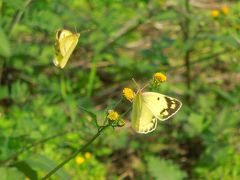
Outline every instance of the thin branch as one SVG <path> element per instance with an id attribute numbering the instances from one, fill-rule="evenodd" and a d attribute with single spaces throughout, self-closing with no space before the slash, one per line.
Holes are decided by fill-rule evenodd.
<path id="1" fill-rule="evenodd" d="M 120 39 L 131 32 L 138 28 L 139 26 L 143 24 L 150 18 L 155 15 L 151 12 L 154 12 L 154 7 L 152 3 L 154 2 L 150 1 L 148 4 L 146 11 L 142 12 L 139 12 L 139 15 L 138 15 L 132 19 L 126 22 L 119 30 L 115 32 L 113 36 L 108 39 L 106 45 L 102 48 L 100 52 L 104 51 L 114 44 Z"/>
<path id="2" fill-rule="evenodd" d="M 198 58 L 195 60 L 193 59 L 190 64 L 191 65 L 192 65 L 203 62 L 218 56 L 220 55 L 232 53 L 236 51 L 238 51 L 238 49 L 232 50 L 227 49 L 227 50 L 220 51 L 209 55 L 207 55 L 203 57 Z M 180 68 L 185 67 L 185 64 L 180 64 L 182 65 L 178 65 L 176 66 L 170 67 L 170 71 L 176 70 L 176 69 Z"/>
<path id="3" fill-rule="evenodd" d="M 151 13 L 153 10 L 152 2 L 150 1 L 147 8 L 148 9 L 143 12 L 139 13 L 141 15 L 139 15 L 134 18 L 130 20 L 122 26 L 119 30 L 114 33 L 114 35 L 107 40 L 106 39 L 106 44 L 99 50 L 96 52 L 93 58 L 93 61 L 91 65 L 91 70 L 90 72 L 88 85 L 87 89 L 88 89 L 87 93 L 87 97 L 91 97 L 96 73 L 96 68 L 98 61 L 97 56 L 98 58 L 98 55 L 108 49 L 109 49 L 109 47 L 113 45 L 120 39 L 131 32 L 138 28 L 140 25 L 145 23 L 149 18 L 153 16 L 153 13 Z"/>
<path id="4" fill-rule="evenodd" d="M 106 44 L 102 49 L 101 51 L 105 51 L 107 48 L 111 46 L 121 38 L 138 28 L 139 26 L 145 22 L 146 21 L 141 21 L 141 20 L 143 16 L 139 16 L 135 17 L 136 18 L 130 20 L 121 27 L 123 28 L 121 28 L 117 31 L 115 33 L 112 37 L 110 37 Z"/>
<path id="5" fill-rule="evenodd" d="M 48 141 L 58 137 L 63 136 L 69 133 L 73 133 L 71 132 L 76 131 L 71 129 L 69 130 L 55 134 L 46 138 L 44 138 L 32 143 L 33 144 L 30 144 L 25 147 L 24 147 L 20 150 L 14 154 L 4 160 L 2 160 L 1 159 L 0 164 L 5 164 L 12 160 L 16 158 L 26 150 L 31 149 L 31 148 L 42 144 Z"/>
<path id="6" fill-rule="evenodd" d="M 14 28 L 20 21 L 21 20 L 26 8 L 35 0 L 26 0 L 25 4 L 24 5 L 23 9 L 21 9 L 17 10 L 13 16 L 11 23 L 10 23 L 8 28 L 8 32 L 11 36 L 12 31 Z"/>

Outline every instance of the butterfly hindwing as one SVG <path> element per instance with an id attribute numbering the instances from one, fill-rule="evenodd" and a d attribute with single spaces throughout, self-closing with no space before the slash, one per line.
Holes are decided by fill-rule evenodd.
<path id="1" fill-rule="evenodd" d="M 76 46 L 78 42 L 80 35 L 79 33 L 73 33 L 67 30 L 63 29 L 62 29 L 58 31 L 57 31 L 56 35 L 55 50 L 55 56 L 53 61 L 56 66 L 62 68 L 64 68 L 67 62 Z"/>
<path id="2" fill-rule="evenodd" d="M 59 45 L 60 51 L 61 52 L 63 56 L 67 54 L 71 54 L 72 53 L 74 49 L 77 44 L 78 41 L 77 36 L 75 36 L 74 34 L 72 35 L 67 36 L 59 41 Z"/>
<path id="3" fill-rule="evenodd" d="M 149 108 L 156 118 L 162 121 L 167 119 L 174 115 L 180 108 L 182 104 L 179 100 L 176 99 L 159 93 L 153 92 L 146 92 L 142 94 L 143 99 L 142 102 L 144 104 Z"/>
<path id="4" fill-rule="evenodd" d="M 139 133 L 143 133 L 145 134 L 155 130 L 155 129 L 157 125 L 157 119 L 146 105 L 142 103 L 142 96 L 141 94 L 137 94 L 134 99 L 133 102 L 133 107 L 131 117 L 132 125 L 135 131 Z"/>

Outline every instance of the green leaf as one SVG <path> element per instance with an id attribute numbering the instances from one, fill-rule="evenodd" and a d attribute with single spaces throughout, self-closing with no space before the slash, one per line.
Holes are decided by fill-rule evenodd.
<path id="1" fill-rule="evenodd" d="M 27 84 L 19 81 L 16 81 L 16 82 L 12 84 L 12 89 L 11 98 L 18 102 L 24 102 L 28 96 L 28 92 L 29 93 Z"/>
<path id="2" fill-rule="evenodd" d="M 17 9 L 22 9 L 24 7 L 25 1 L 21 0 L 3 0 L 4 3 L 6 3 L 6 5 L 12 8 Z"/>
<path id="3" fill-rule="evenodd" d="M 201 39 L 207 39 L 212 40 L 216 42 L 222 43 L 228 45 L 230 45 L 234 47 L 238 47 L 239 45 L 239 44 L 235 38 L 233 36 L 229 35 L 219 35 L 211 34 L 207 34 L 205 35 L 201 35 Z"/>
<path id="4" fill-rule="evenodd" d="M 24 175 L 32 180 L 37 180 L 38 178 L 37 173 L 36 171 L 32 169 L 32 167 L 28 165 L 25 161 L 21 161 L 17 162 L 17 163 L 12 166 L 14 166 L 20 171 L 24 173 Z"/>
<path id="5" fill-rule="evenodd" d="M 158 180 L 181 180 L 185 178 L 186 178 L 186 174 L 184 171 L 180 170 L 178 166 L 172 162 L 168 160 L 165 160 L 161 159 L 151 156 L 147 158 L 147 162 L 148 170 L 151 176 L 152 176 Z"/>
<path id="6" fill-rule="evenodd" d="M 11 180 L 20 179 L 24 179 L 24 175 L 15 168 L 0 168 L 0 179 L 3 180 Z"/>
<path id="7" fill-rule="evenodd" d="M 87 113 L 93 120 L 97 120 L 97 116 L 92 112 L 88 110 L 83 107 L 79 106 L 79 108 Z"/>
<path id="8" fill-rule="evenodd" d="M 0 55 L 4 56 L 5 57 L 10 57 L 11 55 L 11 51 L 10 44 L 9 40 L 7 36 L 1 27 L 0 28 L 0 43 L 1 41 L 0 46 Z"/>
<path id="9" fill-rule="evenodd" d="M 185 129 L 189 136 L 191 137 L 201 134 L 206 128 L 209 124 L 210 122 L 205 119 L 205 115 L 203 114 L 199 114 L 192 112 L 189 117 L 188 119 L 188 123 L 185 125 Z"/>
<path id="10" fill-rule="evenodd" d="M 94 121 L 97 127 L 99 126 L 97 121 L 97 117 L 96 114 L 95 114 L 92 112 L 88 110 L 81 106 L 79 106 L 79 108 L 87 113 Z"/>
<path id="11" fill-rule="evenodd" d="M 235 38 L 229 35 L 224 35 L 220 36 L 216 36 L 212 38 L 215 39 L 220 42 L 225 44 L 229 44 L 235 47 L 238 47 L 239 45 Z"/>
<path id="12" fill-rule="evenodd" d="M 26 161 L 29 165 L 35 169 L 38 169 L 44 171 L 46 173 L 50 172 L 51 170 L 57 166 L 57 164 L 53 161 L 47 157 L 42 155 L 35 155 L 31 157 L 26 160 Z M 70 178 L 70 177 L 63 169 L 59 169 L 55 174 L 55 175 L 64 180 L 69 180 Z"/>
<path id="13" fill-rule="evenodd" d="M 176 21 L 176 19 L 177 13 L 175 11 L 167 10 L 169 11 L 165 11 L 158 14 L 160 15 L 157 15 L 157 19 L 160 21 L 167 20 L 172 20 Z"/>
<path id="14" fill-rule="evenodd" d="M 6 86 L 1 85 L 0 90 L 0 99 L 3 99 L 8 97 L 8 87 Z"/>
<path id="15" fill-rule="evenodd" d="M 219 87 L 213 87 L 212 90 L 216 92 L 214 93 L 216 93 L 221 97 L 234 105 L 234 104 L 238 104 L 239 102 L 239 100 L 233 96 L 231 96 L 231 94 L 223 90 L 218 88 Z"/>

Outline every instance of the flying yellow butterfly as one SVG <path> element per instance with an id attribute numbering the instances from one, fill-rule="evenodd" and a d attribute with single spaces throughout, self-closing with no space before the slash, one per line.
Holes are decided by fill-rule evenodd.
<path id="1" fill-rule="evenodd" d="M 154 92 L 138 92 L 135 96 L 133 100 L 133 107 L 131 115 L 131 121 L 133 129 L 137 132 L 140 133 L 146 134 L 153 131 L 156 128 L 158 120 L 162 121 L 166 120 L 172 116 L 181 108 L 182 104 L 180 101 L 171 97 L 166 96 L 162 94 Z"/>
<path id="2" fill-rule="evenodd" d="M 60 68 L 64 68 L 67 62 L 76 46 L 78 42 L 79 36 L 80 38 L 80 33 L 72 33 L 71 31 L 64 29 L 59 29 L 56 34 L 55 51 L 55 55 L 53 61 L 54 65 Z"/>

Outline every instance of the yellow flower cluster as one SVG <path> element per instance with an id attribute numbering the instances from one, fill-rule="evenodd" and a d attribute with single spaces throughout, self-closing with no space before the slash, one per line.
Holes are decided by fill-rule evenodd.
<path id="1" fill-rule="evenodd" d="M 160 82 L 165 82 L 167 79 L 167 77 L 163 74 L 159 72 L 158 72 L 156 73 L 155 73 L 153 78 L 154 78 L 155 81 Z"/>
<path id="2" fill-rule="evenodd" d="M 222 10 L 223 14 L 227 15 L 228 14 L 230 10 L 228 6 L 224 5 L 221 7 L 221 12 Z"/>
<path id="3" fill-rule="evenodd" d="M 118 119 L 119 117 L 119 116 L 118 112 L 117 112 L 113 110 L 109 110 L 108 113 L 107 117 L 109 120 L 113 120 L 114 121 Z"/>
<path id="4" fill-rule="evenodd" d="M 84 155 L 86 159 L 88 159 L 92 157 L 92 154 L 90 152 L 86 152 Z"/>
<path id="5" fill-rule="evenodd" d="M 219 16 L 219 11 L 217 10 L 212 10 L 211 12 L 211 16 L 215 18 Z"/>
<path id="6" fill-rule="evenodd" d="M 132 89 L 128 88 L 124 88 L 123 91 L 123 95 L 127 100 L 131 102 L 133 99 L 135 95 L 134 91 Z"/>
<path id="7" fill-rule="evenodd" d="M 79 165 L 83 164 L 85 161 L 85 159 L 88 159 L 92 157 L 92 154 L 90 152 L 86 152 L 84 155 L 84 157 L 83 157 L 79 155 L 75 158 L 76 164 Z"/>
<path id="8" fill-rule="evenodd" d="M 230 10 L 228 6 L 226 5 L 222 5 L 221 8 L 221 12 L 225 15 L 227 15 L 228 14 Z M 211 11 L 211 16 L 215 18 L 219 16 L 220 14 L 220 10 L 215 9 Z"/>
<path id="9" fill-rule="evenodd" d="M 84 157 L 80 156 L 77 156 L 75 159 L 77 165 L 82 165 L 80 164 L 84 163 L 85 160 Z"/>

